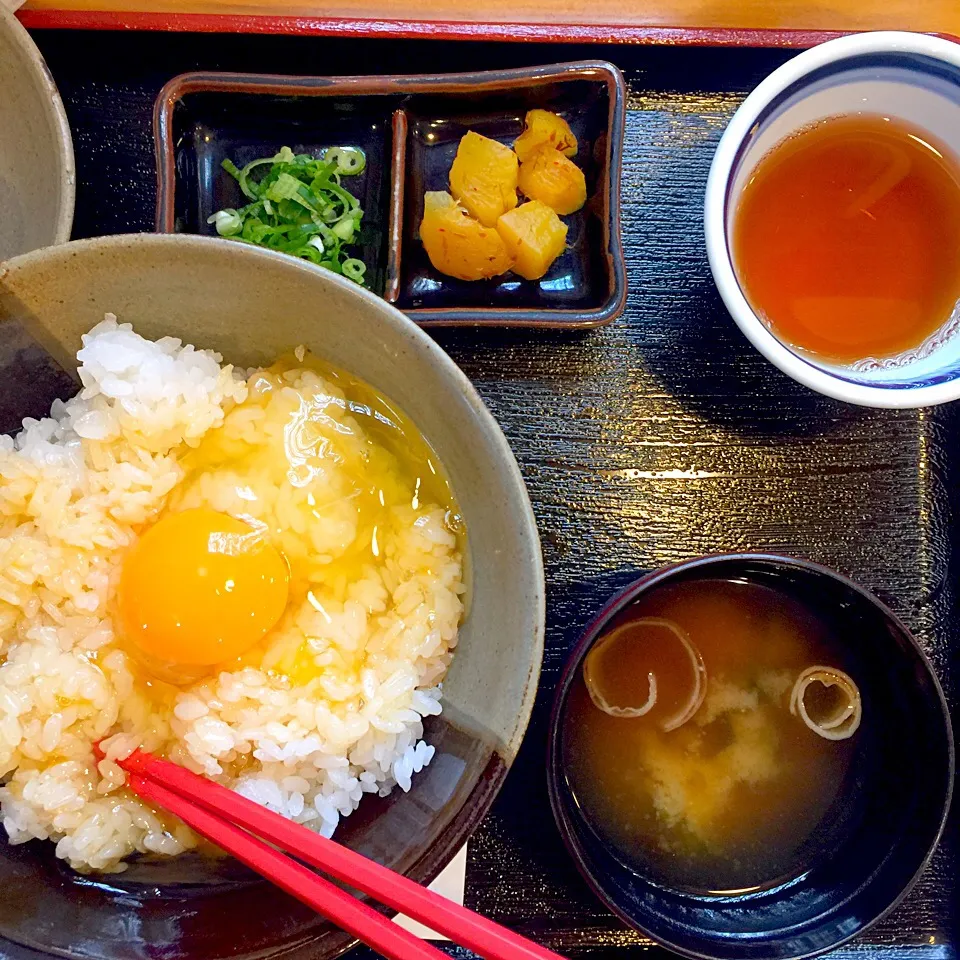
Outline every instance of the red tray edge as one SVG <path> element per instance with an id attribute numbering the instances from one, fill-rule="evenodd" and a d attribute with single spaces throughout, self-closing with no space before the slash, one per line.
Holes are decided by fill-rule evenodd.
<path id="1" fill-rule="evenodd" d="M 518 42 L 639 44 L 658 45 L 790 48 L 806 48 L 853 31 L 837 31 L 793 29 L 701 27 L 669 27 L 637 24 L 501 23 L 454 21 L 387 20 L 382 19 L 262 15 L 200 14 L 106 11 L 35 10 L 25 9 L 16 14 L 25 27 L 39 29 L 141 30 L 177 32 L 244 33 L 452 40 L 490 40 Z M 960 37 L 947 33 L 936 33 L 946 39 L 960 43 Z"/>
<path id="2" fill-rule="evenodd" d="M 430 21 L 262 15 L 195 14 L 107 11 L 33 10 L 19 10 L 17 15 L 25 27 L 39 29 L 146 30 L 151 31 L 249 33 L 449 40 L 492 40 L 522 42 L 551 42 L 713 46 L 806 48 L 848 32 L 792 29 L 643 26 L 635 24 L 493 23 L 457 21 Z"/>

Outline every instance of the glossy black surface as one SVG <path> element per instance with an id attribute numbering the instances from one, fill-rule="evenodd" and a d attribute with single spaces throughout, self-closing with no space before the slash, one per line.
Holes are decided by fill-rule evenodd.
<path id="1" fill-rule="evenodd" d="M 712 284 L 702 240 L 702 197 L 712 152 L 727 121 L 750 88 L 791 55 L 783 51 L 336 40 L 162 34 L 38 32 L 34 35 L 56 78 L 73 130 L 79 172 L 75 236 L 153 229 L 155 196 L 151 111 L 156 93 L 175 73 L 195 69 L 312 73 L 457 71 L 605 57 L 625 70 L 629 93 L 623 176 L 623 226 L 630 291 L 624 318 L 583 335 L 545 331 L 437 331 L 437 339 L 471 377 L 503 428 L 519 460 L 537 515 L 548 574 L 547 646 L 538 700 L 523 748 L 496 802 L 469 844 L 467 904 L 567 955 L 603 960 L 667 957 L 614 915 L 589 891 L 562 843 L 548 807 L 544 763 L 552 691 L 572 645 L 610 595 L 647 569 L 719 550 L 771 549 L 823 562 L 853 576 L 893 607 L 932 658 L 958 726 L 957 671 L 960 667 L 960 617 L 955 503 L 960 502 L 960 410 L 877 411 L 854 408 L 812 394 L 773 369 L 736 330 Z M 910 895 L 893 913 L 833 957 L 849 960 L 955 960 L 960 931 L 957 803 L 940 847 Z M 38 960 L 35 954 L 2 946 L 3 958 Z M 371 952 L 357 949 L 351 960 L 372 960 Z M 157 960 L 174 958 L 158 944 Z M 445 947 L 456 958 L 470 953 Z"/>
<path id="2" fill-rule="evenodd" d="M 344 177 L 344 187 L 356 196 L 364 213 L 358 242 L 350 251 L 368 265 L 367 285 L 377 293 L 383 292 L 387 259 L 387 230 L 389 205 L 391 138 L 390 115 L 381 98 L 356 98 L 347 101 L 307 97 L 287 97 L 226 92 L 196 92 L 185 95 L 174 108 L 172 133 L 175 146 L 175 231 L 216 235 L 216 227 L 206 222 L 210 215 L 224 208 L 237 208 L 248 203 L 236 180 L 222 168 L 223 159 L 230 159 L 240 168 L 251 161 L 274 155 L 283 145 L 298 153 L 320 156 L 327 147 L 350 146 L 362 149 L 368 162 L 362 174 Z"/>
<path id="3" fill-rule="evenodd" d="M 514 92 L 471 97 L 433 96 L 412 104 L 408 114 L 407 172 L 399 298 L 396 305 L 402 309 L 480 308 L 599 311 L 617 300 L 616 279 L 604 256 L 609 223 L 602 197 L 605 177 L 609 98 L 604 82 L 576 80 L 563 83 L 532 84 Z M 423 199 L 425 191 L 449 191 L 449 172 L 462 137 L 469 129 L 510 146 L 523 131 L 525 113 L 534 107 L 551 110 L 566 119 L 578 140 L 578 151 L 574 161 L 585 173 L 588 200 L 585 208 L 562 219 L 568 228 L 567 248 L 539 281 L 528 281 L 511 272 L 487 281 L 465 282 L 440 274 L 431 264 L 419 240 L 418 227 L 423 215 Z"/>
<path id="4" fill-rule="evenodd" d="M 731 960 L 778 960 L 823 952 L 849 939 L 880 916 L 907 890 L 928 859 L 942 827 L 953 782 L 953 746 L 946 704 L 930 667 L 907 630 L 888 610 L 850 582 L 811 565 L 757 556 L 729 557 L 701 561 L 644 578 L 611 602 L 590 626 L 570 656 L 556 693 L 547 767 L 551 804 L 567 845 L 587 880 L 611 908 L 641 930 L 686 955 Z M 571 784 L 563 732 L 569 689 L 589 650 L 615 615 L 658 585 L 703 579 L 742 580 L 783 592 L 813 611 L 843 646 L 844 668 L 855 678 L 864 702 L 863 718 L 839 803 L 819 827 L 831 840 L 800 873 L 774 885 L 738 895 L 716 896 L 661 884 L 652 874 L 626 867 L 614 848 L 602 841 L 585 817 Z"/>

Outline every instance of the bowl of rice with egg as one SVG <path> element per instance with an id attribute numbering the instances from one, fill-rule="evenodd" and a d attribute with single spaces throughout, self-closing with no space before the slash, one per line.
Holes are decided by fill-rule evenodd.
<path id="1" fill-rule="evenodd" d="M 8 261 L 0 274 L 0 422 L 0 700 L 1 936 L 9 947 L 68 957 L 334 957 L 352 944 L 349 937 L 211 847 L 175 818 L 133 795 L 117 762 L 139 747 L 157 753 L 422 882 L 430 881 L 462 845 L 492 801 L 524 734 L 539 675 L 544 614 L 543 575 L 536 529 L 519 471 L 501 432 L 468 381 L 432 340 L 381 299 L 308 263 L 201 237 L 136 235 L 75 242 Z"/>

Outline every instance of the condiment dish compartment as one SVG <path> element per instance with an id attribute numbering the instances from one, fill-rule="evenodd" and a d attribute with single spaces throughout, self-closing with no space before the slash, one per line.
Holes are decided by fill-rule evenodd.
<path id="1" fill-rule="evenodd" d="M 368 161 L 362 173 L 345 178 L 344 186 L 356 196 L 364 212 L 358 244 L 351 249 L 367 266 L 366 284 L 375 292 L 383 294 L 390 255 L 392 124 L 383 97 L 330 97 L 326 86 L 311 87 L 315 95 L 286 93 L 286 78 L 255 78 L 238 75 L 193 74 L 174 79 L 161 97 L 168 109 L 157 112 L 159 188 L 157 218 L 158 232 L 193 233 L 217 236 L 215 226 L 207 222 L 212 214 L 224 208 L 237 208 L 249 202 L 235 179 L 221 165 L 228 158 L 239 167 L 289 146 L 294 152 L 319 156 L 325 148 L 349 145 L 362 149 Z"/>
<path id="2" fill-rule="evenodd" d="M 482 81 L 472 87 L 475 93 L 456 93 L 419 98 L 408 112 L 407 165 L 397 306 L 421 320 L 559 324 L 563 320 L 581 325 L 602 323 L 614 316 L 620 302 L 616 265 L 610 263 L 620 252 L 611 253 L 611 237 L 620 233 L 612 219 L 608 156 L 610 106 L 615 97 L 616 75 L 609 75 L 610 84 L 590 77 L 600 66 L 569 69 L 548 79 L 517 78 L 509 84 L 487 81 L 494 89 L 486 92 Z M 523 131 L 525 113 L 532 108 L 546 109 L 564 118 L 579 141 L 575 163 L 583 170 L 587 184 L 587 203 L 580 211 L 562 218 L 568 228 L 567 248 L 539 281 L 526 281 L 511 272 L 487 281 L 464 282 L 438 273 L 430 263 L 417 235 L 426 191 L 448 191 L 448 176 L 461 138 L 469 129 L 510 146 Z"/>

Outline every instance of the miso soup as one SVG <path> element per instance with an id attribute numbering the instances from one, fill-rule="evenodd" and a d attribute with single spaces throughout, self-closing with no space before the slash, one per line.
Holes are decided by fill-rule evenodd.
<path id="1" fill-rule="evenodd" d="M 670 885 L 716 893 L 747 890 L 782 881 L 803 871 L 815 856 L 836 842 L 863 709 L 855 677 L 847 674 L 838 640 L 827 621 L 794 597 L 760 584 L 707 578 L 669 584 L 651 590 L 620 614 L 594 645 L 574 679 L 567 702 L 563 728 L 564 764 L 573 794 L 585 818 L 621 861 Z"/>

